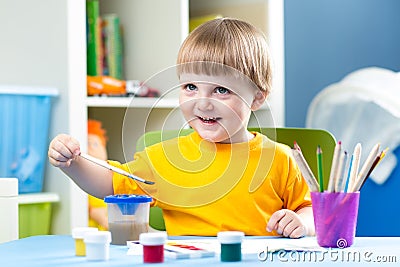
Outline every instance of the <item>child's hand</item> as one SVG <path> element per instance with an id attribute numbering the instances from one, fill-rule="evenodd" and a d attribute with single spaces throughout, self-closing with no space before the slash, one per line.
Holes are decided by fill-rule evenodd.
<path id="1" fill-rule="evenodd" d="M 302 219 L 298 214 L 291 210 L 286 209 L 282 209 L 275 212 L 271 217 L 267 225 L 267 231 L 271 232 L 275 229 L 277 233 L 286 237 L 294 238 L 298 238 L 302 237 L 306 235 L 306 227 Z"/>
<path id="2" fill-rule="evenodd" d="M 53 166 L 57 167 L 61 167 L 61 168 L 70 166 L 71 162 L 76 156 L 80 154 L 80 145 L 78 141 L 72 137 L 64 134 L 60 134 L 53 139 L 50 143 L 48 153 L 49 161 Z"/>

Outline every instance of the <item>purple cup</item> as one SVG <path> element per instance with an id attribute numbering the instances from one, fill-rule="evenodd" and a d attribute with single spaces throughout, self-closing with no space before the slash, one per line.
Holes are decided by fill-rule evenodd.
<path id="1" fill-rule="evenodd" d="M 312 205 L 316 235 L 318 244 L 322 247 L 344 248 L 349 247 L 353 244 L 356 230 L 359 202 L 359 192 L 349 193 L 311 192 Z"/>

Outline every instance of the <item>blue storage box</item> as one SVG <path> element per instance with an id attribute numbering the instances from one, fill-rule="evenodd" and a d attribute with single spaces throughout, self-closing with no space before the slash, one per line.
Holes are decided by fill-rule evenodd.
<path id="1" fill-rule="evenodd" d="M 51 102 L 51 98 L 59 94 L 55 88 L 47 88 L 15 86 L 0 86 L 0 177 L 16 177 L 19 181 L 19 193 L 34 193 L 42 191 L 44 171 L 45 163 L 47 159 L 48 135 L 50 116 Z"/>

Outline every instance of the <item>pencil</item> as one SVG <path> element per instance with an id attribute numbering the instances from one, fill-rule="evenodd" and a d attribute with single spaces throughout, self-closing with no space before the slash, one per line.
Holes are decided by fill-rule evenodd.
<path id="1" fill-rule="evenodd" d="M 338 170 L 339 160 L 341 152 L 341 141 L 340 141 L 336 144 L 335 148 L 331 166 L 330 174 L 327 191 L 330 192 L 331 192 L 335 191 L 335 187 L 337 174 Z"/>
<path id="2" fill-rule="evenodd" d="M 356 181 L 354 185 L 352 186 L 351 191 L 354 192 L 358 191 L 361 186 L 366 178 L 367 178 L 368 173 L 374 163 L 374 162 L 379 155 L 379 151 L 380 145 L 379 143 L 372 148 L 358 175 Z"/>
<path id="3" fill-rule="evenodd" d="M 318 171 L 319 187 L 319 191 L 322 192 L 324 191 L 323 172 L 322 157 L 322 150 L 320 146 L 318 144 L 317 151 L 317 167 Z"/>
<path id="4" fill-rule="evenodd" d="M 338 169 L 335 180 L 335 192 L 339 192 L 343 191 L 344 187 L 343 182 L 345 179 L 344 179 L 346 163 L 347 161 L 347 151 L 344 151 L 344 153 L 341 153 L 339 161 Z"/>
<path id="5" fill-rule="evenodd" d="M 352 155 L 350 159 L 349 165 L 348 168 L 348 173 L 344 189 L 343 191 L 346 193 L 348 189 L 349 185 L 349 181 L 350 179 L 352 166 L 354 155 Z"/>
<path id="6" fill-rule="evenodd" d="M 301 152 L 301 148 L 300 147 L 296 141 L 294 141 L 294 149 L 295 149 Z"/>
<path id="7" fill-rule="evenodd" d="M 384 157 L 388 148 L 387 148 L 379 154 L 376 158 L 364 179 L 359 187 L 358 189 L 357 187 L 357 191 L 359 191 L 365 183 L 368 178 L 371 174 L 372 172 L 379 163 Z"/>
<path id="8" fill-rule="evenodd" d="M 365 182 L 372 172 L 372 171 L 377 165 L 380 160 L 379 154 L 374 160 L 372 165 L 371 166 L 370 170 L 368 170 L 368 172 L 364 179 L 362 180 L 360 185 L 356 185 L 354 189 L 354 190 L 359 191 L 361 188 L 365 183 Z"/>
<path id="9" fill-rule="evenodd" d="M 80 156 L 85 159 L 90 161 L 98 165 L 108 169 L 112 171 L 128 177 L 130 178 L 146 184 L 154 184 L 154 182 L 152 181 L 148 181 L 129 173 L 119 168 L 113 166 L 109 164 L 104 161 L 98 159 L 87 154 L 83 153 L 81 153 Z"/>
<path id="10" fill-rule="evenodd" d="M 292 151 L 293 156 L 298 165 L 301 172 L 311 192 L 312 191 L 319 191 L 319 186 L 310 168 L 300 150 L 294 148 Z"/>
<path id="11" fill-rule="evenodd" d="M 381 152 L 379 162 L 378 160 L 378 165 L 379 163 L 385 156 L 389 148 L 387 148 Z"/>
<path id="12" fill-rule="evenodd" d="M 352 190 L 357 178 L 359 167 L 361 152 L 362 148 L 360 143 L 357 143 L 354 149 L 353 156 L 353 161 L 352 166 L 350 170 L 350 175 L 348 183 L 348 188 L 349 192 L 353 192 L 350 190 Z"/>

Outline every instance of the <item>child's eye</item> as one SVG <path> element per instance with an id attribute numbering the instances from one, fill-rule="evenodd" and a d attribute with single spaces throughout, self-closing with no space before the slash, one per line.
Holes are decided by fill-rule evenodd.
<path id="1" fill-rule="evenodd" d="M 197 86 L 196 86 L 193 84 L 187 84 L 186 86 L 185 84 L 185 89 L 189 91 L 192 91 L 197 90 Z"/>
<path id="2" fill-rule="evenodd" d="M 229 94 L 230 92 L 230 90 L 226 88 L 222 87 L 217 87 L 216 89 L 215 87 L 215 92 L 219 94 Z"/>

